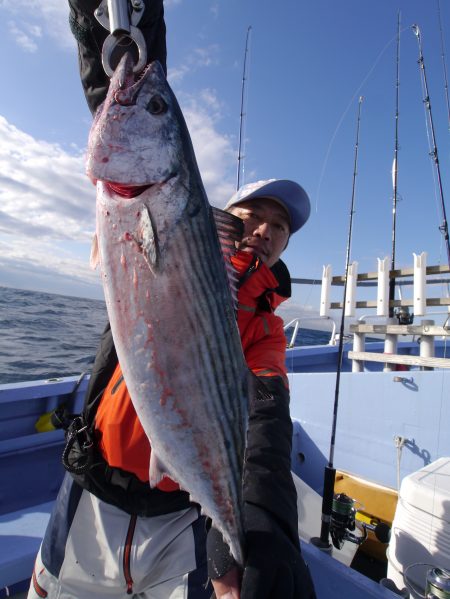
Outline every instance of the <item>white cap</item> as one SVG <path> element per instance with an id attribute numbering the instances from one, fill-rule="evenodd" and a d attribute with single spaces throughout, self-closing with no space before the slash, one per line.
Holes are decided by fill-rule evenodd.
<path id="1" fill-rule="evenodd" d="M 299 230 L 307 221 L 310 215 L 310 201 L 306 192 L 300 185 L 293 181 L 287 180 L 270 179 L 259 181 L 242 186 L 231 198 L 225 207 L 225 211 L 233 206 L 252 199 L 261 198 L 273 199 L 282 205 L 288 214 L 290 219 L 290 233 L 292 234 Z"/>

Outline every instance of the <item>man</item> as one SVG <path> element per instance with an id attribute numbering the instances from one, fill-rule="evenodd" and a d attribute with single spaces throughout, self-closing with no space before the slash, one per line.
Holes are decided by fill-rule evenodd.
<path id="1" fill-rule="evenodd" d="M 287 180 L 267 180 L 243 186 L 228 202 L 226 209 L 244 220 L 244 234 L 233 263 L 239 272 L 241 284 L 238 296 L 238 322 L 245 358 L 250 369 L 263 380 L 270 394 L 270 400 L 258 402 L 250 408 L 243 491 L 247 558 L 242 578 L 218 532 L 212 528 L 208 536 L 208 570 L 218 599 L 314 598 L 313 586 L 299 550 L 296 496 L 290 470 L 290 460 L 292 427 L 289 411 L 289 395 L 285 363 L 286 342 L 282 320 L 274 314 L 275 308 L 290 295 L 290 279 L 288 271 L 279 258 L 286 247 L 291 235 L 299 230 L 309 218 L 310 206 L 307 194 L 297 183 Z"/>
<path id="2" fill-rule="evenodd" d="M 150 490 L 148 483 L 149 444 L 135 413 L 118 365 L 111 334 L 107 327 L 95 361 L 80 428 L 92 428 L 87 451 L 80 446 L 86 437 L 70 436 L 65 462 L 72 475 L 64 481 L 37 560 L 29 597 L 89 598 L 138 596 L 144 599 L 170 598 L 209 599 L 211 591 L 207 586 L 204 523 L 197 506 L 190 504 L 188 496 L 171 479 L 164 479 L 157 490 Z M 289 180 L 271 180 L 243 186 L 229 202 L 226 208 L 244 220 L 244 234 L 233 263 L 240 276 L 238 322 L 245 358 L 251 370 L 265 382 L 270 397 L 250 409 L 243 492 L 247 559 L 243 576 L 234 563 L 219 533 L 213 527 L 208 534 L 208 569 L 217 597 L 250 599 L 277 598 L 314 598 L 313 587 L 300 553 L 297 526 L 296 494 L 290 472 L 292 425 L 290 421 L 285 363 L 285 339 L 282 320 L 272 312 L 290 293 L 289 273 L 279 259 L 291 235 L 307 221 L 310 209 L 308 197 L 300 186 Z"/>
<path id="3" fill-rule="evenodd" d="M 150 444 L 136 415 L 118 363 L 111 332 L 107 326 L 94 365 L 82 415 L 70 423 L 63 460 L 70 474 L 64 480 L 37 559 L 28 597 L 91 599 L 134 596 L 143 599 L 209 599 L 212 592 L 207 579 L 206 528 L 198 506 L 190 503 L 188 494 L 180 490 L 175 480 L 165 479 L 153 491 L 148 484 Z M 275 308 L 290 292 L 289 273 L 278 259 L 291 235 L 305 223 L 309 216 L 309 200 L 303 189 L 294 182 L 270 180 L 241 188 L 226 207 L 243 218 L 245 232 L 233 262 L 240 277 L 238 321 L 246 361 L 255 374 L 266 382 L 268 398 L 251 407 L 244 477 L 244 500 L 246 561 L 242 579 L 219 533 L 212 527 L 208 534 L 208 570 L 218 597 L 264 598 L 309 599 L 314 597 L 312 583 L 300 553 L 297 529 L 296 495 L 290 472 L 291 426 L 285 365 L 285 339 L 281 320 L 272 313 Z M 70 0 L 72 29 L 78 41 L 81 78 L 89 106 L 93 112 L 105 96 L 107 83 L 99 67 L 101 44 L 106 34 L 91 15 L 99 2 L 88 0 Z M 165 33 L 161 0 L 147 3 L 141 22 L 150 59 L 159 59 L 165 68 Z"/>

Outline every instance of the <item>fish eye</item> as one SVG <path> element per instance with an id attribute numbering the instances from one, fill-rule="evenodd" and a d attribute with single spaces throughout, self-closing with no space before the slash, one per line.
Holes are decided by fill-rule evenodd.
<path id="1" fill-rule="evenodd" d="M 150 100 L 147 106 L 147 110 L 154 115 L 158 115 L 167 112 L 168 106 L 166 102 L 159 94 L 155 94 Z"/>

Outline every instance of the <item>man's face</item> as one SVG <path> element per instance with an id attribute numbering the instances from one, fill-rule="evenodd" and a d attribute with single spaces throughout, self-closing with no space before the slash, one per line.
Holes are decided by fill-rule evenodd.
<path id="1" fill-rule="evenodd" d="M 254 253 L 270 268 L 276 263 L 287 244 L 290 233 L 288 214 L 280 204 L 270 198 L 259 198 L 249 200 L 232 207 L 230 212 L 240 217 L 244 223 L 244 233 L 242 241 L 238 245 L 238 250 Z"/>

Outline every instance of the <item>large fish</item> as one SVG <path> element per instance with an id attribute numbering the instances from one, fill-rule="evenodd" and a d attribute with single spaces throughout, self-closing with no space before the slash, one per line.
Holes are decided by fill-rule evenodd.
<path id="1" fill-rule="evenodd" d="M 231 274 L 226 247 L 231 251 L 242 232 L 235 226 L 240 220 L 223 212 L 215 219 L 204 190 L 188 131 L 176 99 L 158 63 L 151 64 L 138 82 L 133 79 L 130 60 L 126 54 L 112 77 L 108 95 L 93 124 L 89 139 L 87 169 L 89 176 L 97 182 L 97 247 L 107 308 L 118 358 L 136 411 L 151 444 L 150 483 L 153 487 L 165 472 L 189 492 L 192 500 L 199 503 L 227 541 L 236 560 L 242 564 L 241 493 L 249 392 L 252 385 L 242 352 L 229 279 Z"/>

